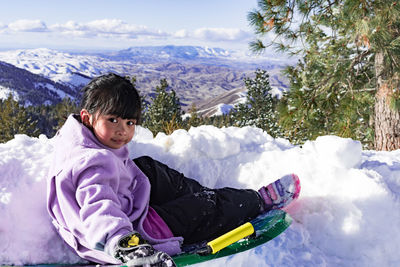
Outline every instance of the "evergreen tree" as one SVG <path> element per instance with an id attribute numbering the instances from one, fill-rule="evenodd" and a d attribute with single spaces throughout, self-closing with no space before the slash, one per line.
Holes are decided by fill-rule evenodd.
<path id="1" fill-rule="evenodd" d="M 202 119 L 198 114 L 197 108 L 195 104 L 193 103 L 190 108 L 189 111 L 190 116 L 183 122 L 185 125 L 185 127 L 187 130 L 191 128 L 189 127 L 196 127 L 202 124 Z"/>
<path id="2" fill-rule="evenodd" d="M 141 108 L 142 106 L 141 113 L 141 120 L 144 118 L 146 111 L 147 108 L 150 104 L 147 99 L 146 95 L 141 94 L 141 92 L 137 90 L 136 84 L 137 80 L 136 76 L 130 76 L 132 77 L 127 76 L 126 78 L 130 81 L 134 88 L 138 91 L 140 100 L 141 100 Z M 136 123 L 140 124 L 143 122 L 139 121 Z"/>
<path id="3" fill-rule="evenodd" d="M 53 129 L 56 131 L 62 127 L 70 114 L 75 113 L 75 114 L 79 113 L 79 108 L 77 103 L 73 100 L 68 97 L 65 97 L 60 103 L 56 104 L 54 111 L 53 120 L 54 118 L 54 124 Z"/>
<path id="4" fill-rule="evenodd" d="M 133 76 L 130 77 L 130 76 L 125 77 L 129 80 L 130 80 L 131 84 L 136 88 L 137 77 L 133 75 Z"/>
<path id="5" fill-rule="evenodd" d="M 284 99 L 285 108 L 281 108 L 283 125 L 290 130 L 292 136 L 314 137 L 320 134 L 333 134 L 358 139 L 368 144 L 373 142 L 376 150 L 391 150 L 400 148 L 400 115 L 398 105 L 400 93 L 399 89 L 400 53 L 400 6 L 397 0 L 373 0 L 369 1 L 351 0 L 295 0 L 289 1 L 259 0 L 257 9 L 249 13 L 248 17 L 258 36 L 262 37 L 271 32 L 275 35 L 271 42 L 265 43 L 260 39 L 249 44 L 254 51 L 261 52 L 271 45 L 280 51 L 300 55 L 302 58 L 297 66 L 288 68 L 286 72 L 291 82 L 291 89 Z"/>
<path id="6" fill-rule="evenodd" d="M 256 70 L 254 79 L 249 78 L 245 78 L 244 82 L 247 89 L 247 94 L 245 103 L 238 104 L 235 112 L 231 113 L 233 119 L 237 126 L 254 126 L 262 129 L 268 132 L 270 135 L 275 136 L 279 135 L 279 129 L 277 121 L 276 105 L 278 100 L 271 95 L 271 88 L 269 80 L 269 74 L 264 70 Z"/>
<path id="7" fill-rule="evenodd" d="M 19 134 L 25 134 L 31 136 L 39 136 L 39 131 L 37 127 L 37 122 L 32 120 L 32 119 L 28 114 L 26 110 L 23 106 L 20 106 L 18 102 L 14 100 L 11 95 L 5 100 L 0 100 L 0 122 L 1 120 L 0 129 L 0 142 L 6 142 L 14 138 L 14 135 Z"/>
<path id="8" fill-rule="evenodd" d="M 26 109 L 32 119 L 37 122 L 37 127 L 40 133 L 45 135 L 50 138 L 54 136 L 55 134 L 61 127 L 65 122 L 68 116 L 73 113 L 78 114 L 79 110 L 78 104 L 73 100 L 67 97 L 60 102 L 54 105 L 50 105 L 30 106 Z"/>
<path id="9" fill-rule="evenodd" d="M 50 138 L 51 137 L 53 137 L 56 131 L 55 129 L 54 116 L 54 110 L 55 106 L 53 105 L 41 105 L 37 106 L 31 106 L 27 107 L 27 111 L 29 115 L 33 120 L 37 122 L 37 127 L 39 130 L 40 134 L 43 134 Z"/>
<path id="10" fill-rule="evenodd" d="M 175 91 L 171 89 L 168 93 L 169 86 L 166 79 L 160 79 L 160 86 L 156 86 L 156 92 L 155 97 L 152 98 L 151 104 L 147 106 L 146 111 L 144 115 L 144 119 L 143 126 L 147 128 L 153 132 L 153 134 L 157 134 L 159 132 L 164 132 L 168 134 L 176 129 L 181 128 L 182 123 L 182 119 L 181 117 L 182 113 L 179 99 L 176 95 Z"/>
<path id="11" fill-rule="evenodd" d="M 222 114 L 224 115 L 211 116 L 213 117 L 206 118 L 203 120 L 205 125 L 212 125 L 219 128 L 226 127 L 228 127 L 236 125 L 233 116 L 230 114 Z"/>

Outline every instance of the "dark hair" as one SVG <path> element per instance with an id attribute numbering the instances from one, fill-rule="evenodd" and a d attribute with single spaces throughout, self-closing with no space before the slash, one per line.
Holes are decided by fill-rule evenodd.
<path id="1" fill-rule="evenodd" d="M 138 93 L 133 84 L 125 78 L 115 74 L 111 73 L 97 77 L 90 81 L 82 90 L 81 108 L 88 110 L 89 113 L 93 114 L 97 113 L 105 115 L 114 115 L 126 119 L 136 119 L 139 124 L 141 113 L 141 101 Z"/>

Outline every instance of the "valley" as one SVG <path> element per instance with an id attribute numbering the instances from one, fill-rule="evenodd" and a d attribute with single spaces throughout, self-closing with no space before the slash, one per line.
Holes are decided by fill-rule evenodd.
<path id="1" fill-rule="evenodd" d="M 191 46 L 164 46 L 160 47 L 133 47 L 125 50 L 99 53 L 95 52 L 63 52 L 44 48 L 40 49 L 14 50 L 0 52 L 0 61 L 10 64 L 8 68 L 16 67 L 11 71 L 5 71 L 4 66 L 0 73 L 0 91 L 10 90 L 27 104 L 55 103 L 66 96 L 75 98 L 81 88 L 93 77 L 110 72 L 136 78 L 136 86 L 140 94 L 147 97 L 152 96 L 161 79 L 165 78 L 180 99 L 183 109 L 186 110 L 194 103 L 202 109 L 215 110 L 206 114 L 211 115 L 218 113 L 218 106 L 234 104 L 242 94 L 232 94 L 232 92 L 240 93 L 245 91 L 243 78 L 252 76 L 257 68 L 266 69 L 270 74 L 270 81 L 273 88 L 281 92 L 287 89 L 287 82 L 280 72 L 289 62 L 284 60 L 280 61 L 276 59 L 254 59 L 245 55 L 238 55 L 231 51 Z M 25 81 L 32 74 L 39 76 L 38 80 L 45 79 L 52 82 L 52 86 L 38 86 L 33 83 L 22 88 L 18 85 L 21 81 Z M 5 84 L 3 75 L 14 71 L 13 80 L 9 79 Z M 30 99 L 34 95 L 42 95 L 34 100 Z M 233 95 L 237 97 L 223 97 L 226 95 Z"/>

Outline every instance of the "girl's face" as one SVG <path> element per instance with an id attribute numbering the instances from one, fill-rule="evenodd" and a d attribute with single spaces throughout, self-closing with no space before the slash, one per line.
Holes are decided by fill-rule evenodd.
<path id="1" fill-rule="evenodd" d="M 119 117 L 112 115 L 93 115 L 86 111 L 88 110 L 81 110 L 81 116 L 82 122 L 87 126 L 92 129 L 96 137 L 102 144 L 114 149 L 120 148 L 126 144 L 130 142 L 134 135 L 135 130 L 136 120 L 134 119 L 123 119 Z"/>

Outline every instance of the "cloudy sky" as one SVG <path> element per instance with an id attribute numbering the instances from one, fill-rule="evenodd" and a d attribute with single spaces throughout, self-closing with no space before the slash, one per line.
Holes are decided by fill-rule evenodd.
<path id="1" fill-rule="evenodd" d="M 34 48 L 43 47 L 57 49 L 124 49 L 131 46 L 152 45 L 195 45 L 245 50 L 254 36 L 253 32 L 247 20 L 247 13 L 257 7 L 257 0 L 58 0 L 0 0 L 1 5 L 0 14 L 0 49 Z"/>

